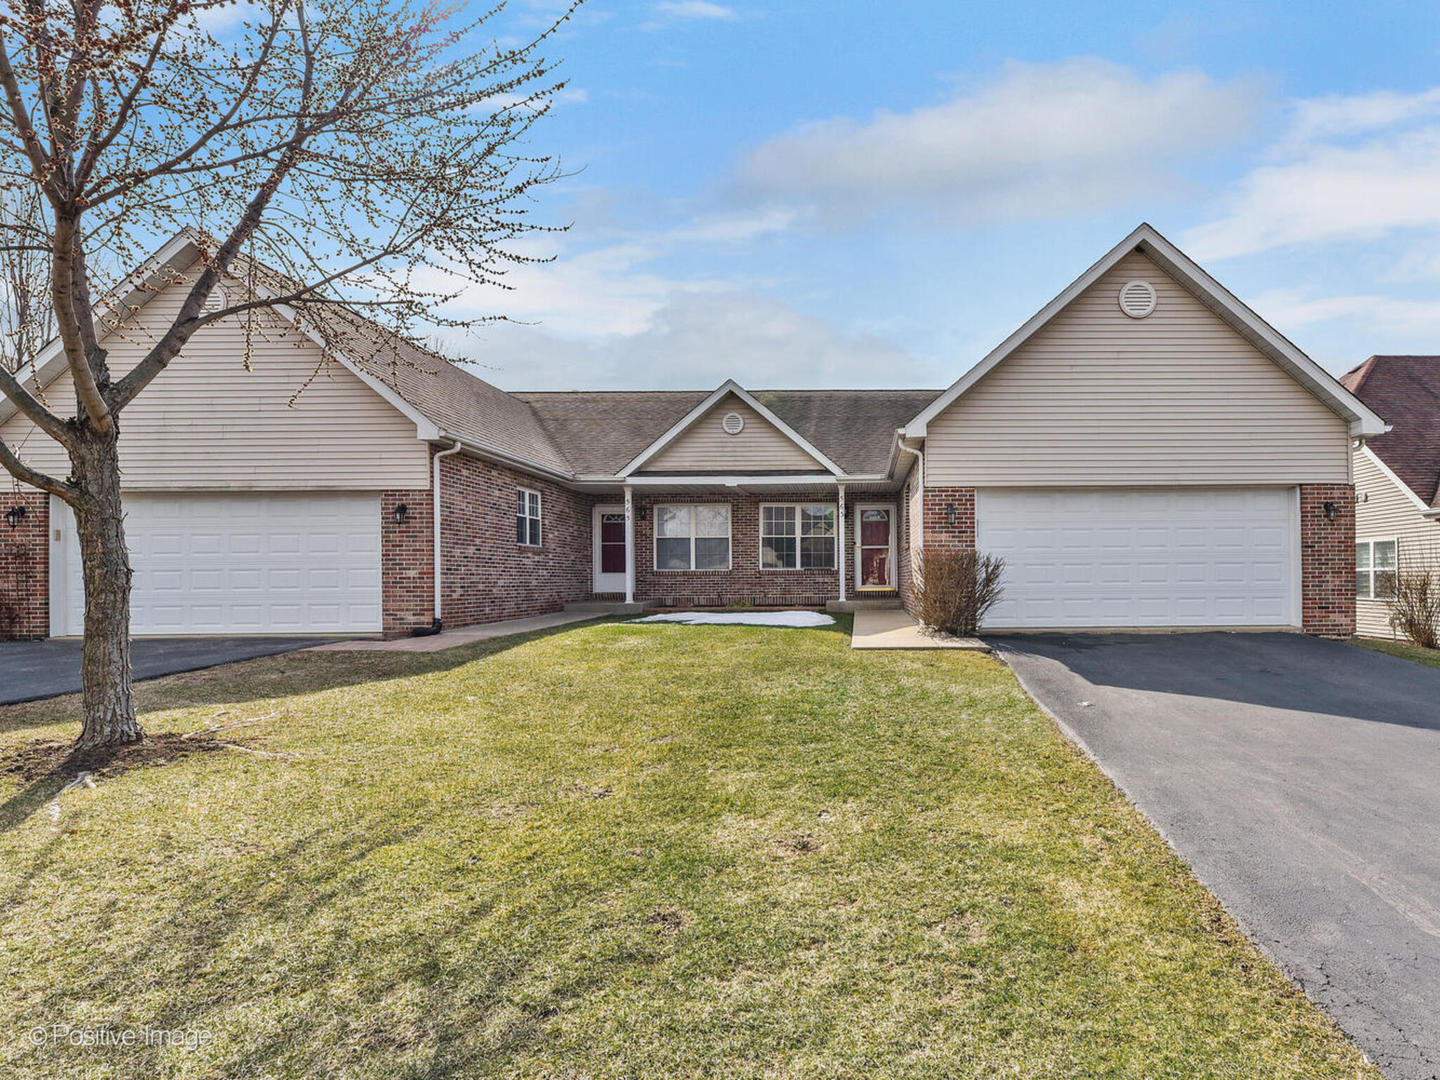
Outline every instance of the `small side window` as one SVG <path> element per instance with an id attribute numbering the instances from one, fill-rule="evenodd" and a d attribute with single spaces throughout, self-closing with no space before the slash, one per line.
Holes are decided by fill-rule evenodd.
<path id="1" fill-rule="evenodd" d="M 517 490 L 516 529 L 516 541 L 519 545 L 537 547 L 541 546 L 541 494 L 537 491 L 522 488 Z"/>

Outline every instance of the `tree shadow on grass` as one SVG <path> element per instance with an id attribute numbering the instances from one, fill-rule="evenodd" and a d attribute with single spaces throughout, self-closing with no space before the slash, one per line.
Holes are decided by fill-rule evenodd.
<path id="1" fill-rule="evenodd" d="M 472 878 L 479 888 L 450 892 L 444 905 L 428 908 L 422 887 L 393 878 L 387 850 L 422 841 L 425 826 L 399 810 L 363 816 L 342 829 L 317 828 L 268 850 L 239 852 L 239 865 L 189 877 L 170 892 L 106 904 L 89 916 L 92 945 L 47 974 L 42 992 L 25 995 L 25 1014 L 12 1016 L 19 1030 L 50 1023 L 212 1032 L 209 1074 L 231 1076 L 322 1076 L 354 1073 L 438 1077 L 470 1076 L 487 1059 L 491 1067 L 547 1036 L 549 1020 L 599 976 L 576 970 L 569 978 L 533 977 L 545 950 L 519 943 L 523 927 L 507 926 L 500 881 Z M 195 1067 L 183 1050 L 105 1050 L 49 1046 L 32 1051 L 38 1075 L 102 1064 L 118 1078 L 163 1076 Z M 43 873 L 51 855 L 41 851 L 23 881 Z"/>

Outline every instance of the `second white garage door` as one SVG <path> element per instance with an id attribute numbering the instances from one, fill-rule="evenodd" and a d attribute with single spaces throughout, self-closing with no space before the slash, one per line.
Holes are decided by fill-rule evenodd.
<path id="1" fill-rule="evenodd" d="M 377 494 L 214 493 L 125 496 L 126 532 L 134 574 L 132 594 L 132 632 L 137 635 L 308 634 L 377 632 L 381 629 L 380 504 Z M 78 543 L 69 509 L 52 498 L 52 520 L 61 537 L 51 543 L 51 634 L 61 636 L 82 634 L 84 602 Z"/>
<path id="2" fill-rule="evenodd" d="M 987 629 L 1015 629 L 1101 627 L 1296 626 L 1299 622 L 1298 502 L 1296 489 L 979 490 L 976 503 L 977 544 L 981 551 L 1005 558 L 1004 596 L 984 621 Z"/>

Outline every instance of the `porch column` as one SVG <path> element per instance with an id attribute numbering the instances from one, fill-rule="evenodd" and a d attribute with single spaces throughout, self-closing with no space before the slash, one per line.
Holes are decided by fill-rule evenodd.
<path id="1" fill-rule="evenodd" d="M 846 489 L 844 484 L 837 484 L 838 497 L 837 516 L 837 568 L 839 576 L 839 602 L 844 603 L 846 599 L 846 562 L 845 558 L 846 548 L 845 537 L 846 505 L 845 501 Z"/>
<path id="2" fill-rule="evenodd" d="M 633 494 L 631 486 L 627 484 L 624 488 L 625 539 L 626 547 L 625 582 L 625 604 L 634 604 L 635 570 L 635 556 Z"/>

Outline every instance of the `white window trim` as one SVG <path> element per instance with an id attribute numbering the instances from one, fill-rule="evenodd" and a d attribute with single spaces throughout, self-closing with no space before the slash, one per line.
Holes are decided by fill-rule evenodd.
<path id="1" fill-rule="evenodd" d="M 764 572 L 793 573 L 803 571 L 826 573 L 835 573 L 840 565 L 838 545 L 839 523 L 839 512 L 837 503 L 821 501 L 802 501 L 798 502 L 777 502 L 761 503 L 757 516 L 757 568 Z M 821 507 L 833 511 L 835 519 L 835 533 L 829 538 L 833 541 L 835 565 L 830 567 L 803 567 L 799 510 L 803 507 Z M 784 507 L 795 511 L 795 532 L 797 563 L 796 567 L 766 567 L 763 562 L 763 552 L 766 535 L 764 531 L 764 513 L 766 508 Z"/>
<path id="2" fill-rule="evenodd" d="M 732 569 L 734 552 L 733 531 L 734 517 L 731 503 L 705 502 L 667 502 L 655 504 L 651 509 L 652 569 L 658 573 L 726 573 Z M 727 564 L 722 568 L 697 569 L 695 555 L 696 534 L 694 509 L 701 506 L 713 507 L 724 506 L 727 511 Z M 658 543 L 661 538 L 658 532 L 661 509 L 667 507 L 686 507 L 690 509 L 690 565 L 687 569 L 661 568 L 658 564 Z M 703 537 L 707 539 L 718 539 L 718 537 Z"/>
<path id="3" fill-rule="evenodd" d="M 1382 603 L 1391 603 L 1391 598 L 1375 596 L 1374 583 L 1375 566 L 1374 547 L 1375 543 L 1393 543 L 1395 547 L 1395 557 L 1396 565 L 1393 571 L 1398 577 L 1399 569 L 1399 549 L 1398 536 L 1384 536 L 1380 537 L 1357 538 L 1355 545 L 1357 549 L 1356 561 L 1358 564 L 1358 548 L 1362 545 L 1368 545 L 1370 549 L 1370 566 L 1368 570 L 1362 570 L 1357 566 L 1355 570 L 1358 580 L 1361 574 L 1368 575 L 1369 587 L 1367 594 L 1361 595 L 1357 588 L 1356 599 L 1362 601 L 1370 601 Z"/>
<path id="4" fill-rule="evenodd" d="M 522 517 L 527 521 L 532 520 L 527 512 L 524 516 L 519 513 L 518 496 L 523 495 L 527 496 L 526 502 L 528 511 L 528 496 L 535 496 L 536 514 L 533 519 L 539 528 L 540 538 L 539 543 L 533 543 L 516 541 L 517 546 L 532 548 L 543 548 L 545 529 L 543 519 L 543 494 L 538 490 L 521 487 L 517 487 L 517 510 L 516 517 L 517 523 Z"/>

